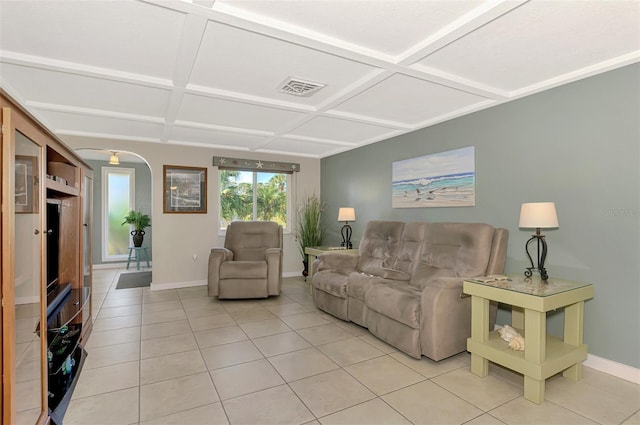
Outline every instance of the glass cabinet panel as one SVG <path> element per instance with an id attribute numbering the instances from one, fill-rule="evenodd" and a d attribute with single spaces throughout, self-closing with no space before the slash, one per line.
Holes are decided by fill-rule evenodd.
<path id="1" fill-rule="evenodd" d="M 15 401 L 16 423 L 36 423 L 43 412 L 43 379 L 45 362 L 43 358 L 44 351 L 38 326 L 42 318 L 43 306 L 43 277 L 42 270 L 43 234 L 42 175 L 43 148 L 21 132 L 20 128 L 14 128 L 13 132 L 14 150 L 14 192 L 12 198 L 14 202 L 14 284 L 13 288 L 15 313 L 14 333 L 15 337 Z M 46 339 L 46 335 L 41 336 Z"/>

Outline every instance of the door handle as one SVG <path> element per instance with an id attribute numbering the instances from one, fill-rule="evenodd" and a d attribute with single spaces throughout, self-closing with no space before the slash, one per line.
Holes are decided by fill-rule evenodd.
<path id="1" fill-rule="evenodd" d="M 34 232 L 35 235 L 37 235 L 41 232 L 37 229 L 35 229 Z"/>

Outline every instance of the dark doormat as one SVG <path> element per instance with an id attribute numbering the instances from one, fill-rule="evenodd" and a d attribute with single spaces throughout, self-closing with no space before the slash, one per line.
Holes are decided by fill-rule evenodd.
<path id="1" fill-rule="evenodd" d="M 148 271 L 143 272 L 125 273 L 120 275 L 116 288 L 116 289 L 125 289 L 141 287 L 149 287 L 152 279 L 152 272 Z"/>

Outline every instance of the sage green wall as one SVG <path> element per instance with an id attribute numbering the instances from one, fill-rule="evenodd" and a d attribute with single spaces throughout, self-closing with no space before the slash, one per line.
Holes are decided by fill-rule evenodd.
<path id="1" fill-rule="evenodd" d="M 103 263 L 102 258 L 102 220 L 101 216 L 103 200 L 102 187 L 102 167 L 112 167 L 105 161 L 88 160 L 87 162 L 94 170 L 93 210 L 92 245 L 92 260 L 94 265 Z M 135 169 L 135 209 L 151 215 L 151 172 L 147 163 L 141 163 L 121 162 L 119 167 Z M 147 249 L 150 261 L 152 260 L 152 239 L 153 227 L 145 228 L 144 245 Z"/>
<path id="2" fill-rule="evenodd" d="M 524 245 L 532 231 L 518 229 L 520 203 L 554 200 L 558 211 L 559 229 L 546 231 L 549 248 L 547 267 L 551 276 L 594 283 L 596 298 L 586 303 L 584 333 L 591 354 L 640 368 L 640 174 L 640 66 L 635 64 L 478 112 L 411 133 L 323 159 L 321 163 L 321 196 L 328 206 L 325 222 L 329 229 L 329 242 L 338 243 L 340 224 L 336 220 L 339 206 L 355 206 L 354 240 L 359 242 L 365 222 L 372 219 L 484 222 L 510 230 L 507 273 L 520 273 L 525 267 Z M 476 148 L 476 207 L 391 209 L 391 174 L 392 162 L 472 145 Z M 563 315 L 559 312 L 548 319 L 549 333 L 561 334 Z M 499 323 L 507 323 L 510 315 L 502 309 L 498 317 Z"/>

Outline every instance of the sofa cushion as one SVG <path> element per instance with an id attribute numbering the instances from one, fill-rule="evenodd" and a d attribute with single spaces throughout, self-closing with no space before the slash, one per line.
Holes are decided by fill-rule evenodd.
<path id="1" fill-rule="evenodd" d="M 227 262 L 223 262 L 220 266 L 220 279 L 266 279 L 267 275 L 267 261 L 229 261 Z"/>
<path id="2" fill-rule="evenodd" d="M 369 288 L 365 295 L 365 302 L 368 308 L 415 329 L 420 328 L 420 311 L 421 291 L 407 284 L 390 284 L 388 285 L 375 285 Z"/>
<path id="3" fill-rule="evenodd" d="M 340 298 L 347 298 L 346 288 L 348 281 L 348 276 L 329 270 L 324 270 L 313 274 L 312 282 L 313 287 L 319 290 L 330 294 Z"/>
<path id="4" fill-rule="evenodd" d="M 360 244 L 359 249 L 358 270 L 363 271 L 368 267 L 392 267 L 395 261 L 400 239 L 404 226 L 404 222 L 388 221 L 370 221 L 366 224 Z"/>
<path id="5" fill-rule="evenodd" d="M 346 288 L 347 295 L 352 298 L 362 301 L 364 301 L 365 294 L 372 285 L 384 283 L 384 279 L 379 277 L 371 276 L 363 273 L 357 272 L 352 272 L 349 276 L 348 284 Z"/>

